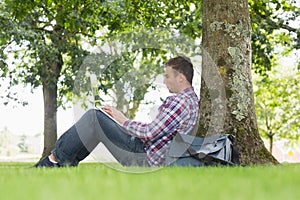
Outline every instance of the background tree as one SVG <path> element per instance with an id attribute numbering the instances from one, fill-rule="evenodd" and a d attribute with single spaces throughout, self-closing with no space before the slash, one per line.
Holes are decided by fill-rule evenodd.
<path id="1" fill-rule="evenodd" d="M 155 63 L 152 56 L 149 60 L 147 57 L 143 57 L 139 60 L 138 65 L 139 67 L 135 66 L 136 56 L 140 53 L 138 52 L 133 55 L 134 59 L 127 62 L 121 61 L 125 65 L 131 66 L 129 71 L 117 81 L 112 88 L 113 94 L 113 99 L 116 105 L 116 108 L 125 113 L 127 117 L 133 119 L 140 105 L 140 104 L 148 90 L 148 89 L 152 84 L 158 74 L 163 73 L 163 68 L 158 66 L 163 66 L 162 59 L 157 59 Z"/>
<path id="2" fill-rule="evenodd" d="M 80 65 L 82 59 L 87 53 L 81 46 L 82 38 L 92 35 L 101 27 L 101 20 L 99 17 L 103 11 L 95 1 L 87 1 L 85 6 L 76 1 L 70 1 L 67 5 L 62 1 L 11 1 L 9 0 L 1 2 L 6 14 L 1 16 L 2 25 L 6 37 L 2 38 L 2 44 L 7 44 L 1 46 L 2 50 L 10 54 L 14 54 L 15 61 L 12 63 L 15 67 L 9 70 L 9 68 L 4 66 L 5 71 L 10 71 L 9 76 L 11 85 L 21 82 L 28 84 L 35 88 L 41 85 L 43 90 L 44 104 L 44 148 L 43 155 L 47 154 L 54 148 L 54 144 L 57 138 L 57 128 L 56 117 L 57 107 L 62 104 L 63 97 L 70 97 L 70 90 L 73 86 L 73 77 Z M 93 43 L 92 38 L 88 42 Z M 9 20 L 4 22 L 5 18 Z M 60 89 L 58 94 L 58 87 Z"/>
<path id="3" fill-rule="evenodd" d="M 147 49 L 139 48 L 129 53 L 126 49 L 119 55 L 114 52 L 110 54 L 97 54 L 87 57 L 87 62 L 82 65 L 81 70 L 78 74 L 75 81 L 76 85 L 74 92 L 77 95 L 72 97 L 76 104 L 82 104 L 85 110 L 91 107 L 106 105 L 111 105 L 122 111 L 128 118 L 134 118 L 140 104 L 148 90 L 151 86 L 157 75 L 163 73 L 163 68 L 158 66 L 163 66 L 163 61 L 164 53 L 159 49 Z M 120 39 L 116 41 L 120 44 Z M 132 45 L 140 46 L 136 43 Z M 118 51 L 123 48 L 119 47 Z M 143 56 L 144 53 L 148 56 Z"/>
<path id="4" fill-rule="evenodd" d="M 269 149 L 272 152 L 273 143 L 275 139 L 287 139 L 292 144 L 297 144 L 300 137 L 299 121 L 300 117 L 300 87 L 299 82 L 300 74 L 294 65 L 287 67 L 290 69 L 285 69 L 285 67 L 278 67 L 270 72 L 267 73 L 267 77 L 262 78 L 258 76 L 255 77 L 255 90 L 254 92 L 256 100 L 256 109 L 259 128 L 262 137 L 267 138 L 270 144 Z"/>
<path id="5" fill-rule="evenodd" d="M 20 138 L 20 140 L 17 146 L 19 147 L 19 151 L 22 153 L 28 153 L 28 144 L 26 144 L 27 136 L 25 135 L 21 135 Z"/>
<path id="6" fill-rule="evenodd" d="M 273 138 L 289 138 L 293 144 L 297 138 L 297 129 L 293 124 L 298 123 L 297 116 L 297 105 L 291 110 L 286 102 L 288 98 L 292 105 L 299 100 L 293 91 L 297 86 L 292 78 L 297 76 L 297 68 L 300 69 L 299 52 L 300 24 L 298 23 L 300 19 L 300 3 L 294 0 L 273 0 L 271 1 L 249 1 L 252 25 L 252 54 L 253 68 L 256 73 L 262 75 L 262 77 L 256 77 L 255 85 L 257 85 L 255 93 L 256 101 L 256 108 L 260 133 L 262 137 L 267 137 L 270 141 L 270 151 L 272 152 Z M 293 56 L 299 66 L 294 68 L 291 61 L 290 66 L 284 65 L 288 68 L 293 71 L 293 74 L 286 75 L 287 70 L 283 70 L 278 62 L 284 56 Z M 286 74 L 281 77 L 279 74 Z M 280 73 L 277 68 L 280 68 Z"/>
<path id="7" fill-rule="evenodd" d="M 11 152 L 10 148 L 9 147 L 12 141 L 13 141 L 12 134 L 8 129 L 7 127 L 4 127 L 4 129 L 0 131 L 0 154 L 8 156 L 10 156 Z"/>
<path id="8" fill-rule="evenodd" d="M 111 32 L 117 29 L 124 30 L 126 26 L 125 20 L 122 15 L 122 6 L 114 2 L 86 1 L 83 3 L 76 1 L 71 1 L 67 4 L 63 1 L 12 1 L 8 0 L 1 2 L 1 7 L 5 13 L 1 17 L 2 26 L 5 31 L 1 32 L 3 37 L 1 37 L 1 57 L 2 71 L 1 76 L 7 75 L 10 80 L 10 87 L 21 82 L 29 84 L 34 88 L 42 85 L 44 100 L 44 150 L 42 156 L 47 155 L 54 146 L 57 136 L 57 131 L 56 112 L 58 106 L 63 106 L 65 101 L 71 98 L 74 85 L 74 79 L 80 66 L 88 51 L 83 48 L 84 44 L 95 45 L 99 37 L 103 39 L 102 35 L 96 37 L 96 32 L 104 28 L 104 26 L 109 27 Z M 13 68 L 11 70 L 5 63 L 7 55 L 3 53 L 14 54 Z M 10 99 L 18 99 L 9 93 L 7 96 Z M 118 22 L 123 21 L 122 26 L 119 26 Z"/>

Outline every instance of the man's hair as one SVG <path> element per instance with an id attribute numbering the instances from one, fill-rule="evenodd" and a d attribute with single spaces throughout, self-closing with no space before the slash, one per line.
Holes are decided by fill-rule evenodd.
<path id="1" fill-rule="evenodd" d="M 179 56 L 172 58 L 168 60 L 165 64 L 165 67 L 169 66 L 170 67 L 176 71 L 183 74 L 186 78 L 188 82 L 192 85 L 192 81 L 194 73 L 193 66 L 192 62 L 191 62 L 190 58 L 189 58 L 185 56 Z"/>

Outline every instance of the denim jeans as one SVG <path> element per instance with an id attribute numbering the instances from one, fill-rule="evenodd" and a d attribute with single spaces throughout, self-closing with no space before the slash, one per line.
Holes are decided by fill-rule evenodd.
<path id="1" fill-rule="evenodd" d="M 80 119 L 57 140 L 55 148 L 52 152 L 59 164 L 75 166 L 82 160 L 87 157 L 100 142 L 102 142 L 119 163 L 125 166 L 130 166 L 134 165 L 143 166 L 147 166 L 146 153 L 144 149 L 144 143 L 139 138 L 129 135 L 126 130 L 107 116 L 102 111 L 95 109 L 90 109 Z"/>

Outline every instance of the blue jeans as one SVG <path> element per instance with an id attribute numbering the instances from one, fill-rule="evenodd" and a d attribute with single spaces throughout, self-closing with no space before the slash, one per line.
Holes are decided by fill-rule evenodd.
<path id="1" fill-rule="evenodd" d="M 59 164 L 66 165 L 77 166 L 80 161 L 87 157 L 100 142 L 102 142 L 119 163 L 125 166 L 130 166 L 134 165 L 143 166 L 148 166 L 144 144 L 140 139 L 130 135 L 119 125 L 99 110 L 95 109 L 90 109 L 80 119 L 57 140 L 55 148 L 52 152 Z"/>

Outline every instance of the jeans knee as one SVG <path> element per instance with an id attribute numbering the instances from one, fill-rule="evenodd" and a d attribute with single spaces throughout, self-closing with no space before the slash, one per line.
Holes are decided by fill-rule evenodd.
<path id="1" fill-rule="evenodd" d="M 92 109 L 87 110 L 85 114 L 84 115 L 89 118 L 91 118 L 89 119 L 95 118 L 96 114 L 96 112 L 97 110 L 92 108 Z"/>
<path id="2" fill-rule="evenodd" d="M 95 114 L 95 113 L 97 109 L 92 108 L 86 111 L 86 112 L 88 115 Z"/>

